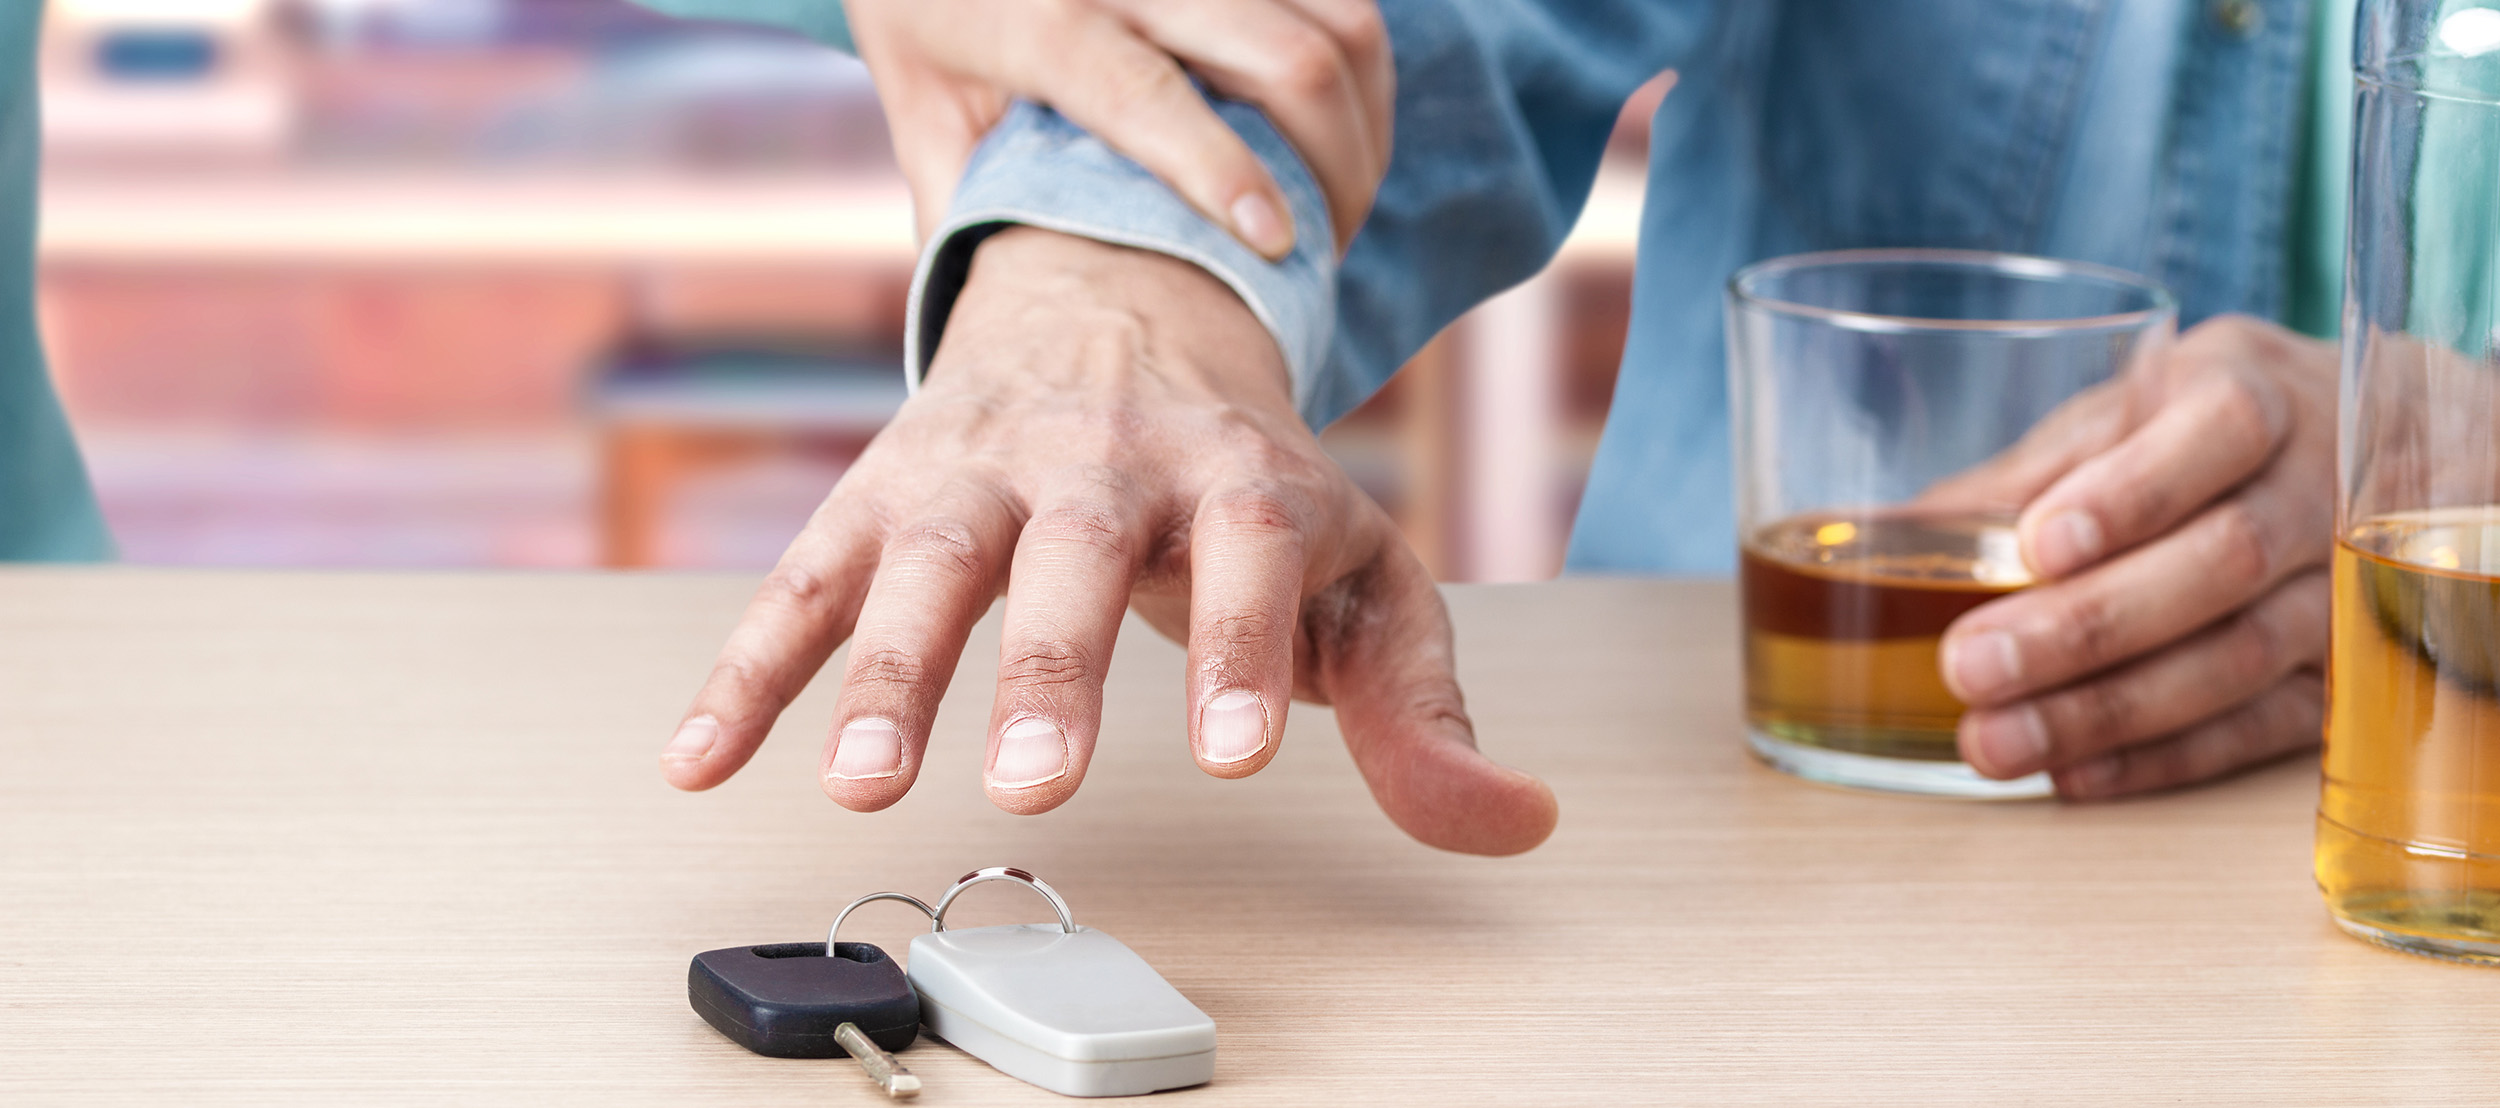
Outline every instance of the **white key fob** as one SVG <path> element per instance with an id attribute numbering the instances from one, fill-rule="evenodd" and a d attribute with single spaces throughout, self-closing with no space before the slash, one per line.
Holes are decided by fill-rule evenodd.
<path id="1" fill-rule="evenodd" d="M 1124 944 L 1101 931 L 1075 926 L 1064 902 L 1049 886 L 1019 870 L 997 867 L 968 874 L 937 903 L 935 929 L 910 941 L 909 974 L 928 1031 L 1018 1079 L 1068 1096 L 1124 1096 L 1205 1083 L 1214 1077 L 1215 1023 Z M 966 887 L 991 880 L 1014 880 L 1044 894 L 1058 911 L 1061 922 L 947 930 L 942 923 L 948 906 Z"/>

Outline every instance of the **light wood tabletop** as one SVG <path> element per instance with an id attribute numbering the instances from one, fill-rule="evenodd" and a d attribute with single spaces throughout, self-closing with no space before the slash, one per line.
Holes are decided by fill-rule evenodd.
<path id="1" fill-rule="evenodd" d="M 671 792 L 654 756 L 751 585 L 732 576 L 331 575 L 102 569 L 0 571 L 0 1102 L 869 1104 L 876 1091 L 849 1063 L 754 1057 L 702 1024 L 685 1000 L 689 957 L 711 947 L 818 938 L 844 901 L 875 889 L 931 895 L 975 866 L 1019 864 L 1054 882 L 1084 922 L 1124 939 L 1218 1022 L 1218 1078 L 1169 1103 L 2491 1104 L 2500 1083 L 2500 975 L 2371 949 L 2332 930 L 2307 873 L 2315 769 L 2291 762 L 2205 789 L 2128 803 L 1979 805 L 1846 794 L 1776 776 L 1742 752 L 1731 592 L 1721 584 L 1590 581 L 1452 591 L 1471 703 L 1488 749 L 1554 783 L 1564 818 L 1551 843 L 1509 860 L 1446 856 L 1408 842 L 1374 810 L 1322 710 L 1298 708 L 1279 760 L 1246 782 L 1202 776 L 1181 746 L 1178 652 L 1137 625 L 1122 641 L 1097 763 L 1077 800 L 1049 816 L 1014 818 L 989 807 L 975 781 L 996 639 L 986 628 L 967 655 L 916 793 L 884 814 L 849 814 L 822 798 L 813 779 L 832 683 L 812 688 L 747 772 L 708 795 Z M 925 1037 L 905 1055 L 935 1105 L 1060 1102 Z M 1029 892 L 993 884 L 965 897 L 960 923 L 1043 918 Z M 901 951 L 918 917 L 887 904 L 857 914 L 844 934 Z"/>

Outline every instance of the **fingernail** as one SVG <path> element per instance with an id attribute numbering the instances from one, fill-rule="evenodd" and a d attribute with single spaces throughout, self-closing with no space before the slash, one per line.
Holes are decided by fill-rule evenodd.
<path id="1" fill-rule="evenodd" d="M 1209 699 L 1202 711 L 1199 732 L 1201 757 L 1210 763 L 1227 764 L 1240 762 L 1259 753 L 1266 745 L 1267 715 L 1260 697 L 1246 690 L 1232 688 Z"/>
<path id="2" fill-rule="evenodd" d="M 2086 512 L 2069 510 L 2047 520 L 2039 530 L 2038 568 L 2049 576 L 2062 575 L 2096 561 L 2102 555 L 2104 538 L 2098 521 Z"/>
<path id="3" fill-rule="evenodd" d="M 1975 714 L 1967 718 L 1973 726 L 1978 768 L 1994 776 L 2009 778 L 2034 771 L 2047 758 L 2049 741 L 2042 718 L 2034 706 L 2026 703 L 2011 708 Z"/>
<path id="4" fill-rule="evenodd" d="M 707 714 L 683 722 L 663 751 L 661 756 L 666 759 L 688 761 L 699 760 L 709 752 L 715 744 L 718 736 L 717 720 Z"/>
<path id="5" fill-rule="evenodd" d="M 1946 644 L 1942 667 L 1947 681 L 1955 695 L 1966 703 L 1984 700 L 1991 691 L 2010 685 L 2020 677 L 2020 661 L 2014 637 L 2003 631 L 1986 631 L 1951 640 Z"/>
<path id="6" fill-rule="evenodd" d="M 1067 749 L 1065 740 L 1058 726 L 1040 717 L 1027 717 L 1010 724 L 1002 733 L 988 776 L 993 787 L 1005 789 L 1029 788 L 1062 777 L 1067 771 Z"/>
<path id="7" fill-rule="evenodd" d="M 1293 242 L 1292 233 L 1282 214 L 1266 196 L 1256 192 L 1243 194 L 1233 202 L 1229 212 L 1236 232 L 1262 254 L 1272 257 L 1280 257 L 1291 249 Z"/>
<path id="8" fill-rule="evenodd" d="M 898 728 L 889 721 L 875 717 L 851 721 L 839 734 L 828 776 L 848 780 L 891 778 L 899 773 L 902 751 Z"/>

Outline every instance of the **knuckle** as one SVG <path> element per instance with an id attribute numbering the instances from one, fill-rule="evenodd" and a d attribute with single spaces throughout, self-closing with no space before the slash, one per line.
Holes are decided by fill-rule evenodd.
<path id="1" fill-rule="evenodd" d="M 2279 432 L 2282 404 L 2274 389 L 2259 380 L 2240 374 L 2233 374 L 2215 385 L 2213 429 L 2252 451 L 2263 451 L 2271 447 Z"/>
<path id="2" fill-rule="evenodd" d="M 759 598 L 766 603 L 794 612 L 813 613 L 825 607 L 835 591 L 831 582 L 823 575 L 804 565 L 793 562 L 785 562 L 775 566 L 759 587 Z"/>
<path id="3" fill-rule="evenodd" d="M 1358 58 L 1369 58 L 1385 50 L 1390 42 L 1385 20 L 1377 5 L 1366 0 L 1334 6 L 1326 18 L 1331 32 L 1348 56 Z"/>
<path id="4" fill-rule="evenodd" d="M 2235 687 L 2246 688 L 2254 686 L 2279 672 L 2289 651 L 2283 629 L 2261 613 L 2241 615 L 2223 641 L 2224 667 L 2227 678 Z"/>
<path id="5" fill-rule="evenodd" d="M 2215 508 L 2207 525 L 2202 559 L 2219 580 L 2244 586 L 2268 580 L 2273 560 L 2265 528 L 2257 515 L 2244 500 L 2234 498 Z"/>
<path id="6" fill-rule="evenodd" d="M 2129 746 L 2117 749 L 2094 760 L 2092 764 L 2107 767 L 2097 773 L 2097 783 L 2091 791 L 2099 795 L 2116 795 L 2144 788 L 2145 776 L 2142 764 L 2142 747 Z"/>
<path id="7" fill-rule="evenodd" d="M 1223 491 L 1212 497 L 1206 507 L 1206 523 L 1210 528 L 1228 531 L 1277 534 L 1294 534 L 1299 532 L 1306 513 L 1300 499 L 1273 485 L 1255 485 Z"/>
<path id="8" fill-rule="evenodd" d="M 2066 608 L 2060 638 L 2075 662 L 2086 668 L 2096 668 L 2114 660 L 2119 654 L 2122 637 L 2118 615 L 2107 598 L 2093 593 L 2076 597 Z"/>
<path id="9" fill-rule="evenodd" d="M 2242 313 L 2230 313 L 2213 317 L 2192 329 L 2182 337 L 2180 347 L 2185 352 L 2218 359 L 2235 359 L 2252 353 L 2262 341 L 2265 333 L 2253 317 Z"/>
<path id="10" fill-rule="evenodd" d="M 1238 611 L 1215 617 L 1207 625 L 1208 637 L 1221 649 L 1235 651 L 1271 643 L 1280 637 L 1280 621 L 1269 613 L 1257 611 Z"/>
<path id="11" fill-rule="evenodd" d="M 886 557 L 889 562 L 908 565 L 925 570 L 934 570 L 957 579 L 978 580 L 986 575 L 987 562 L 976 529 L 966 521 L 949 517 L 931 517 L 918 520 L 901 529 L 888 544 Z"/>
<path id="12" fill-rule="evenodd" d="M 2138 736 L 2143 707 L 2120 681 L 2095 681 L 2074 688 L 2056 698 L 2057 707 L 2046 713 L 2053 745 L 2071 753 L 2079 753 L 2102 749 Z"/>
<path id="13" fill-rule="evenodd" d="M 1284 95 L 1295 98 L 1313 98 L 1333 92 L 1341 83 L 1343 72 L 1335 45 L 1327 35 L 1314 29 L 1290 31 L 1270 54 L 1266 81 Z"/>
<path id="14" fill-rule="evenodd" d="M 1454 682 L 1442 681 L 1427 681 L 1411 692 L 1403 703 L 1403 719 L 1454 726 L 1472 734 L 1472 721 L 1465 707 L 1463 698 Z"/>
<path id="15" fill-rule="evenodd" d="M 1024 530 L 1027 541 L 1084 548 L 1114 559 L 1126 560 L 1137 544 L 1124 514 L 1106 505 L 1085 503 L 1056 505 L 1035 515 Z"/>
<path id="16" fill-rule="evenodd" d="M 2276 713 L 2269 707 L 2261 706 L 2255 710 L 2236 712 L 2188 741 L 2170 744 L 2176 764 L 2172 781 L 2181 782 L 2212 777 L 2251 760 L 2272 747 L 2272 739 L 2278 732 L 2274 725 Z"/>
<path id="17" fill-rule="evenodd" d="M 740 715 L 776 712 L 782 705 L 777 689 L 753 660 L 742 657 L 724 657 L 715 663 L 706 683 L 706 692 L 718 697 L 719 715 Z"/>
<path id="18" fill-rule="evenodd" d="M 2208 774 L 2202 767 L 2214 758 L 2208 749 L 2228 740 L 2227 736 L 2210 732 L 2201 738 L 2215 741 L 2198 741 L 2195 737 L 2158 743 L 2135 751 L 2130 758 L 2131 767 L 2140 788 L 2161 788 L 2185 783 Z"/>
<path id="19" fill-rule="evenodd" d="M 1139 52 L 1125 55 L 1103 67 L 1101 72 L 1100 96 L 1106 111 L 1114 116 L 1124 116 L 1141 111 L 1182 91 L 1186 82 L 1180 69 L 1163 55 L 1150 52 Z"/>
<path id="20" fill-rule="evenodd" d="M 1085 40 L 1084 32 L 1092 28 L 1103 15 L 1087 0 L 1025 0 L 1023 4 L 1007 5 L 1003 11 L 1022 18 L 1011 21 L 1015 30 L 1030 39 L 1038 58 L 1062 58 L 1082 56 L 1077 50 Z"/>
<path id="21" fill-rule="evenodd" d="M 917 686 L 927 678 L 931 671 L 928 661 L 918 653 L 898 647 L 887 646 L 860 650 L 850 659 L 846 687 L 869 686 Z"/>
<path id="22" fill-rule="evenodd" d="M 1003 684 L 1019 686 L 1061 686 L 1085 681 L 1094 671 L 1089 658 L 1074 644 L 1057 640 L 1037 640 L 1020 643 L 1001 660 L 1000 679 Z"/>

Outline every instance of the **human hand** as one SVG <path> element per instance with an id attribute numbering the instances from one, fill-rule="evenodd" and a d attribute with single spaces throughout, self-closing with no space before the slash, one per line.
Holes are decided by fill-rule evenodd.
<path id="1" fill-rule="evenodd" d="M 1453 671 L 1451 631 L 1439 593 L 1390 520 L 1323 453 L 1294 410 L 1288 377 L 1273 340 L 1240 299 L 1206 272 L 1176 259 L 1028 228 L 1010 228 L 983 242 L 924 386 L 846 474 L 759 590 L 661 760 L 666 778 L 683 789 L 718 785 L 745 763 L 777 717 L 846 637 L 853 641 L 821 780 L 830 797 L 857 811 L 884 809 L 914 785 L 935 712 L 972 625 L 1005 592 L 1004 637 L 985 768 L 987 795 L 1011 813 L 1047 812 L 1076 792 L 1098 738 L 1103 678 L 1127 606 L 1187 647 L 1188 735 L 1199 766 L 1216 777 L 1247 777 L 1274 757 L 1292 697 L 1333 704 L 1346 742 L 1381 808 L 1414 838 L 1444 849 L 1501 855 L 1531 849 L 1552 831 L 1557 807 L 1545 784 L 1479 754 Z"/>
<path id="2" fill-rule="evenodd" d="M 1190 84 L 1192 73 L 1219 95 L 1260 106 L 1309 166 L 1328 203 L 1340 252 L 1366 218 L 1390 156 L 1395 77 L 1389 42 L 1373 0 L 906 0 L 845 0 L 853 38 L 877 82 L 900 164 L 911 185 L 924 238 L 944 213 L 972 151 L 1018 97 L 1048 105 L 1162 179 L 1203 215 L 1272 261 L 1290 252 L 1295 236 L 1289 206 L 1267 169 Z"/>
<path id="3" fill-rule="evenodd" d="M 2065 797 L 2099 797 L 2158 789 L 2212 778 L 2319 742 L 2328 613 L 2338 360 L 2336 348 L 2247 317 L 2224 317 L 2202 324 L 2119 379 L 2075 398 L 2000 459 L 1930 494 L 1951 499 L 1985 489 L 2023 506 L 2018 525 L 2024 559 L 2045 583 L 1974 609 L 1947 630 L 1940 661 L 1947 685 L 1970 707 L 1959 728 L 1961 755 L 1985 776 L 2008 779 L 2045 768 Z"/>

